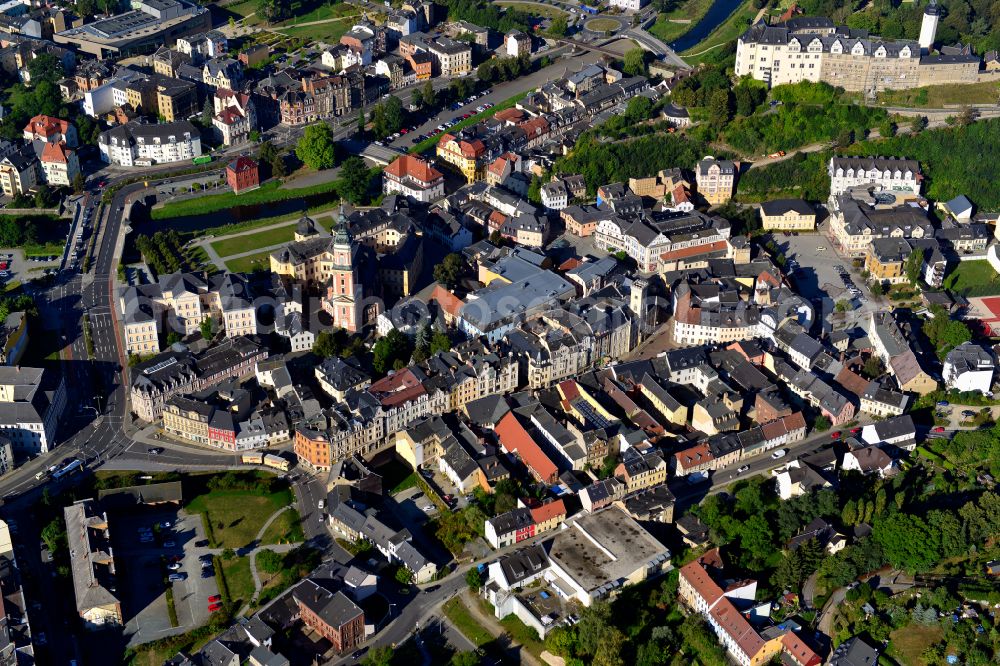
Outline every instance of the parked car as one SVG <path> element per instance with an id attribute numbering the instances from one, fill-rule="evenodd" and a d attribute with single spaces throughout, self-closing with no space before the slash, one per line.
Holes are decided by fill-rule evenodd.
<path id="1" fill-rule="evenodd" d="M 750 469 L 748 465 L 743 465 L 736 470 L 737 474 L 741 474 L 746 472 Z"/>
<path id="2" fill-rule="evenodd" d="M 171 573 L 168 577 L 168 581 L 172 583 L 174 582 L 183 581 L 187 579 L 187 574 L 180 572 Z"/>
<path id="3" fill-rule="evenodd" d="M 180 563 L 178 562 L 172 562 L 167 565 L 167 569 L 171 571 L 178 571 L 182 568 Z"/>
<path id="4" fill-rule="evenodd" d="M 946 429 L 942 426 L 938 426 L 934 428 L 933 427 L 933 432 L 938 433 L 944 433 Z"/>
<path id="5" fill-rule="evenodd" d="M 831 433 L 831 438 L 834 439 L 840 439 L 840 438 L 842 434 L 840 431 L 833 431 L 835 432 Z"/>
<path id="6" fill-rule="evenodd" d="M 772 459 L 779 459 L 784 457 L 787 453 L 787 449 L 780 449 L 775 451 L 771 454 Z"/>
<path id="7" fill-rule="evenodd" d="M 210 603 L 217 603 L 222 601 L 222 599 L 221 595 L 217 594 L 208 597 L 207 600 Z"/>
<path id="8" fill-rule="evenodd" d="M 211 612 L 215 612 L 219 611 L 222 607 L 222 603 L 215 603 L 208 605 L 208 611 Z"/>

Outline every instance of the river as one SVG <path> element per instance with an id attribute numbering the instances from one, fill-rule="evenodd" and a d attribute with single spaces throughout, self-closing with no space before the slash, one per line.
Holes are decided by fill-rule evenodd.
<path id="1" fill-rule="evenodd" d="M 707 37 L 720 25 L 729 18 L 734 11 L 742 4 L 742 0 L 716 0 L 697 24 L 670 45 L 673 50 L 679 53 L 689 49 L 701 42 Z"/>

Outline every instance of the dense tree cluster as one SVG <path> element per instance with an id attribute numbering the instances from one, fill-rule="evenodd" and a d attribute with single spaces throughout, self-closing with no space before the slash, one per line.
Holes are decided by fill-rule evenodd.
<path id="1" fill-rule="evenodd" d="M 376 137 L 381 138 L 391 135 L 399 131 L 403 126 L 404 119 L 402 103 L 398 97 L 391 95 L 385 100 L 375 105 L 372 114 L 373 131 Z"/>
<path id="2" fill-rule="evenodd" d="M 420 329 L 415 337 L 413 353 L 411 359 L 412 362 L 421 362 L 437 353 L 450 350 L 452 346 L 452 342 L 449 336 L 446 332 L 439 329 L 432 329 L 428 324 Z"/>
<path id="3" fill-rule="evenodd" d="M 971 332 L 968 326 L 964 321 L 950 318 L 944 308 L 938 305 L 933 305 L 930 310 L 932 317 L 921 319 L 923 332 L 934 347 L 940 359 L 944 359 L 949 351 L 963 343 L 971 340 Z"/>
<path id="4" fill-rule="evenodd" d="M 313 353 L 322 358 L 330 358 L 336 356 L 342 358 L 354 357 L 364 351 L 364 344 L 360 336 L 352 335 L 342 328 L 330 330 L 322 330 L 315 338 L 312 349 Z"/>
<path id="5" fill-rule="evenodd" d="M 303 135 L 296 144 L 295 152 L 299 159 L 308 166 L 317 170 L 329 169 L 335 165 L 335 145 L 331 127 L 326 122 L 310 125 L 305 128 Z"/>
<path id="6" fill-rule="evenodd" d="M 589 193 L 594 194 L 600 185 L 618 181 L 626 181 L 631 177 L 645 177 L 664 169 L 679 166 L 690 169 L 706 154 L 706 146 L 700 142 L 678 135 L 653 135 L 616 143 L 600 143 L 590 134 L 581 135 L 571 155 L 557 161 L 556 170 L 561 173 L 581 173 L 586 180 Z"/>
<path id="7" fill-rule="evenodd" d="M 16 217 L 4 215 L 0 217 L 0 247 L 11 248 L 20 247 L 26 244 L 36 244 L 46 235 L 43 225 L 53 226 L 59 222 L 45 217 Z"/>
<path id="8" fill-rule="evenodd" d="M 175 229 L 155 232 L 152 237 L 141 235 L 136 239 L 135 245 L 146 263 L 158 276 L 178 271 L 187 268 L 182 248 L 183 244 L 179 235 Z"/>
<path id="9" fill-rule="evenodd" d="M 757 168 L 753 168 L 740 175 L 736 198 L 742 202 L 759 202 L 782 198 L 799 198 L 816 201 L 825 201 L 829 196 L 830 180 L 826 170 L 826 166 L 832 153 L 827 150 L 813 153 L 797 153 L 789 158 Z"/>
<path id="10" fill-rule="evenodd" d="M 392 370 L 397 370 L 406 366 L 412 354 L 414 347 L 413 342 L 403 333 L 397 329 L 393 329 L 389 333 L 378 340 L 373 347 L 373 368 L 377 374 L 383 375 Z"/>
<path id="11" fill-rule="evenodd" d="M 483 0 L 441 0 L 437 3 L 444 6 L 447 10 L 447 18 L 451 21 L 464 20 L 480 26 L 490 28 L 502 34 L 515 30 L 530 31 L 531 15 L 527 13 L 511 9 L 504 10 L 500 7 Z"/>
<path id="12" fill-rule="evenodd" d="M 848 132 L 856 136 L 864 136 L 869 129 L 878 125 L 889 118 L 884 110 L 860 105 L 839 103 L 823 94 L 834 89 L 824 84 L 798 84 L 790 87 L 805 93 L 803 101 L 776 88 L 774 92 L 775 99 L 788 98 L 788 100 L 767 113 L 758 113 L 735 120 L 726 127 L 723 134 L 726 143 L 747 154 L 758 154 L 793 148 L 813 143 L 831 141 Z M 809 90 L 814 86 L 819 87 L 819 94 Z"/>
<path id="13" fill-rule="evenodd" d="M 490 59 L 480 64 L 477 69 L 477 78 L 486 83 L 493 83 L 513 80 L 531 71 L 532 63 L 528 55 L 519 57 L 505 57 Z"/>

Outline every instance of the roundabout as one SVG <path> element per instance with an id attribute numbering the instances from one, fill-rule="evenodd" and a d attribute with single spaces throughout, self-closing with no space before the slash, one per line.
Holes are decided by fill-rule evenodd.
<path id="1" fill-rule="evenodd" d="M 623 19 L 606 15 L 590 19 L 583 23 L 583 27 L 586 31 L 601 35 L 612 34 L 626 30 L 628 27 L 627 22 Z"/>

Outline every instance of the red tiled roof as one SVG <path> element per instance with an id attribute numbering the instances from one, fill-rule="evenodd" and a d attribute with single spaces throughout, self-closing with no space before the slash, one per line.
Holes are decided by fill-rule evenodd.
<path id="1" fill-rule="evenodd" d="M 68 162 L 67 151 L 63 143 L 46 143 L 41 154 L 40 161 L 48 163 L 62 163 L 64 164 Z"/>
<path id="2" fill-rule="evenodd" d="M 227 125 L 231 125 L 243 119 L 244 117 L 242 113 L 233 105 L 222 110 L 216 117 L 218 119 L 223 123 Z"/>
<path id="3" fill-rule="evenodd" d="M 782 644 L 785 651 L 794 661 L 802 666 L 817 666 L 821 661 L 820 657 L 794 633 L 790 631 L 782 637 Z"/>
<path id="4" fill-rule="evenodd" d="M 409 368 L 405 368 L 392 375 L 386 377 L 372 384 L 367 391 L 378 399 L 384 407 L 393 407 L 423 395 L 426 391 L 422 384 Z"/>
<path id="5" fill-rule="evenodd" d="M 706 552 L 696 560 L 704 566 L 718 569 L 722 569 L 724 565 L 719 548 L 714 548 Z"/>
<path id="6" fill-rule="evenodd" d="M 518 127 L 524 130 L 529 137 L 543 135 L 549 131 L 549 122 L 543 117 L 539 116 L 518 124 Z"/>
<path id="7" fill-rule="evenodd" d="M 488 225 L 491 230 L 498 230 L 506 224 L 507 217 L 499 211 L 494 210 L 489 216 L 489 223 Z"/>
<path id="8" fill-rule="evenodd" d="M 532 518 L 536 524 L 545 522 L 557 516 L 565 516 L 566 512 L 565 505 L 562 499 L 558 499 L 530 509 Z"/>
<path id="9" fill-rule="evenodd" d="M 727 598 L 722 598 L 709 613 L 719 628 L 732 638 L 740 650 L 751 659 L 764 647 L 765 643 L 749 623 Z"/>
<path id="10" fill-rule="evenodd" d="M 386 173 L 401 179 L 407 176 L 423 183 L 430 183 L 443 177 L 441 173 L 426 161 L 418 157 L 410 155 L 404 155 L 391 163 L 385 168 Z"/>
<path id="11" fill-rule="evenodd" d="M 569 258 L 562 263 L 558 266 L 557 270 L 561 272 L 565 272 L 573 269 L 577 267 L 581 264 L 580 260 L 575 258 Z"/>
<path id="12" fill-rule="evenodd" d="M 786 429 L 782 420 L 778 418 L 777 420 L 771 421 L 760 426 L 762 434 L 766 440 L 772 440 L 780 437 L 786 433 Z"/>
<path id="13" fill-rule="evenodd" d="M 512 107 L 512 108 L 505 109 L 498 112 L 493 117 L 499 121 L 515 123 L 519 121 L 525 117 L 525 113 L 521 110 Z"/>
<path id="14" fill-rule="evenodd" d="M 783 417 L 781 419 L 787 431 L 790 432 L 797 430 L 804 429 L 806 425 L 802 412 L 796 412 L 791 415 Z"/>
<path id="15" fill-rule="evenodd" d="M 436 285 L 429 299 L 436 301 L 445 312 L 453 317 L 457 317 L 464 303 L 461 299 L 440 285 Z"/>
<path id="16" fill-rule="evenodd" d="M 477 158 L 485 152 L 486 148 L 482 141 L 478 139 L 475 139 L 471 141 L 463 141 L 459 142 L 459 147 L 464 157 L 469 158 Z"/>
<path id="17" fill-rule="evenodd" d="M 227 169 L 236 173 L 241 173 L 254 168 L 257 168 L 257 163 L 253 159 L 246 155 L 241 155 L 227 165 Z"/>
<path id="18" fill-rule="evenodd" d="M 563 380 L 558 385 L 558 389 L 564 400 L 571 401 L 580 397 L 579 388 L 575 380 Z"/>
<path id="19" fill-rule="evenodd" d="M 37 115 L 30 119 L 29 123 L 25 126 L 24 131 L 47 138 L 55 134 L 64 134 L 68 131 L 69 123 L 68 121 L 45 115 Z"/>
<path id="20" fill-rule="evenodd" d="M 678 466 L 686 468 L 703 464 L 714 460 L 714 457 L 710 450 L 707 442 L 701 443 L 682 451 L 675 453 L 675 459 Z"/>
<path id="21" fill-rule="evenodd" d="M 521 158 L 517 155 L 510 152 L 506 152 L 495 159 L 488 167 L 489 171 L 497 175 L 501 175 L 509 162 L 515 163 Z"/>
<path id="22" fill-rule="evenodd" d="M 693 246 L 667 252 L 661 255 L 661 259 L 665 261 L 669 261 L 688 258 L 712 252 L 724 251 L 726 247 L 726 241 L 722 240 L 707 244 Z"/>
<path id="23" fill-rule="evenodd" d="M 869 384 L 868 380 L 866 380 L 850 370 L 846 366 L 835 376 L 835 381 L 847 390 L 859 397 L 865 393 Z"/>
<path id="24" fill-rule="evenodd" d="M 695 560 L 682 567 L 680 573 L 681 578 L 693 587 L 696 593 L 710 606 L 723 597 L 723 590 L 711 577 L 702 564 L 700 560 Z"/>
<path id="25" fill-rule="evenodd" d="M 519 421 L 513 412 L 508 412 L 495 427 L 495 431 L 504 450 L 516 454 L 529 469 L 536 478 L 547 483 L 554 481 L 558 474 L 558 468 L 537 444 Z"/>

